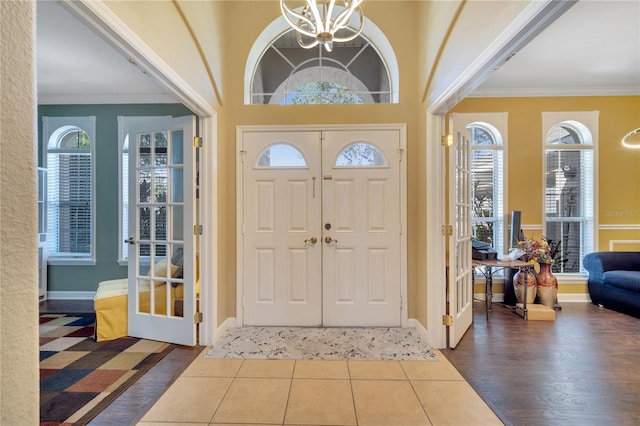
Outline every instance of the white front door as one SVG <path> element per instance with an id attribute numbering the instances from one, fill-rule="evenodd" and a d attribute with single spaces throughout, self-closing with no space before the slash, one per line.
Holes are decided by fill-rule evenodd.
<path id="1" fill-rule="evenodd" d="M 192 143 L 195 132 L 195 116 L 175 118 L 145 119 L 138 123 L 128 120 L 124 130 L 129 142 L 129 234 L 128 334 L 131 336 L 192 346 L 196 344 L 196 330 L 194 319 L 196 308 L 195 285 L 195 239 L 194 235 L 195 213 L 195 150 Z"/>
<path id="2" fill-rule="evenodd" d="M 472 252 L 471 246 L 472 234 L 471 198 L 471 144 L 469 139 L 456 130 L 454 137 L 454 143 L 449 154 L 450 179 L 449 184 L 450 191 L 449 216 L 449 222 L 452 227 L 449 243 L 449 273 L 448 296 L 448 311 L 453 320 L 449 328 L 449 346 L 455 348 L 471 324 L 473 319 Z"/>
<path id="3" fill-rule="evenodd" d="M 331 326 L 399 326 L 401 322 L 400 253 L 401 222 L 400 217 L 400 187 L 399 164 L 401 158 L 398 131 L 323 131 L 323 266 L 324 287 L 323 324 Z"/>
<path id="4" fill-rule="evenodd" d="M 305 326 L 320 325 L 322 320 L 321 301 L 321 235 L 320 134 L 311 132 L 257 132 L 244 134 L 242 160 L 243 175 L 242 242 L 244 248 L 241 258 L 244 280 L 243 291 L 244 323 L 248 325 L 294 325 Z"/>
<path id="5" fill-rule="evenodd" d="M 401 326 L 402 297 L 401 256 L 401 230 L 400 163 L 401 159 L 400 134 L 399 130 L 373 130 L 369 131 L 260 131 L 243 133 L 240 150 L 242 182 L 239 186 L 242 213 L 239 282 L 239 294 L 241 317 L 243 325 L 334 326 Z"/>

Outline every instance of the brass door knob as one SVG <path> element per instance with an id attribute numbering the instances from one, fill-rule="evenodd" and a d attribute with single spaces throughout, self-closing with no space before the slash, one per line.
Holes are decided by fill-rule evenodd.
<path id="1" fill-rule="evenodd" d="M 329 236 L 327 236 L 326 238 L 325 236 L 325 241 L 328 245 L 329 244 L 333 242 L 337 243 L 339 241 L 335 239 L 333 239 Z"/>
<path id="2" fill-rule="evenodd" d="M 316 237 L 312 237 L 309 239 L 305 239 L 304 242 L 307 243 L 315 244 L 317 243 L 317 239 Z"/>

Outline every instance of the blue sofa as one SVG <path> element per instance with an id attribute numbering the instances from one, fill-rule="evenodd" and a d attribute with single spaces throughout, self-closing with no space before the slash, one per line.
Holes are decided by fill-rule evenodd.
<path id="1" fill-rule="evenodd" d="M 602 305 L 606 308 L 614 310 L 640 318 L 640 252 L 595 252 L 585 255 L 584 260 L 584 266 L 589 273 L 588 282 L 588 288 L 591 299 L 594 304 Z"/>

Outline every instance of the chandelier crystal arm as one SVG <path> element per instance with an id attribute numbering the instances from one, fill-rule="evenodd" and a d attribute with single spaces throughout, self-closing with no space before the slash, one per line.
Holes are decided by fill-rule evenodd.
<path id="1" fill-rule="evenodd" d="M 307 5 L 304 11 L 308 13 L 309 9 L 313 15 L 315 22 L 314 26 L 317 33 L 321 33 L 329 30 L 329 24 L 331 18 L 329 14 L 326 18 L 327 20 L 327 25 L 323 22 L 322 17 L 318 8 L 316 0 L 306 0 Z M 330 0 L 331 6 L 336 0 Z M 325 10 L 326 12 L 326 5 L 324 5 Z"/>
<path id="2" fill-rule="evenodd" d="M 297 39 L 300 46 L 306 49 L 322 44 L 328 52 L 332 52 L 333 42 L 347 42 L 353 40 L 361 34 L 364 24 L 364 16 L 361 6 L 362 0 L 342 0 L 343 6 L 336 6 L 336 0 L 306 0 L 301 12 L 296 12 L 285 3 L 289 0 L 280 0 L 280 6 L 282 14 L 286 21 L 297 33 Z M 348 28 L 354 12 L 359 14 L 359 26 L 354 33 L 349 33 L 336 38 L 336 33 L 342 29 Z M 310 37 L 313 41 L 302 40 L 302 36 Z M 333 12 L 337 12 L 335 18 Z"/>
<path id="3" fill-rule="evenodd" d="M 315 35 L 316 28 L 315 24 L 305 16 L 296 12 L 291 9 L 285 4 L 285 0 L 281 0 L 280 3 L 282 14 L 283 16 L 290 26 L 298 32 L 303 34 L 309 37 L 315 38 L 316 34 Z M 306 30 L 300 23 L 301 21 L 305 23 L 309 26 L 312 31 Z M 297 24 L 291 19 L 290 15 L 299 20 Z"/>
<path id="4" fill-rule="evenodd" d="M 357 8 L 361 17 L 363 16 L 361 8 L 359 6 L 362 2 L 362 0 L 354 0 L 349 6 L 349 7 L 344 9 L 336 18 L 333 25 L 336 31 L 341 28 L 346 27 L 354 10 Z"/>

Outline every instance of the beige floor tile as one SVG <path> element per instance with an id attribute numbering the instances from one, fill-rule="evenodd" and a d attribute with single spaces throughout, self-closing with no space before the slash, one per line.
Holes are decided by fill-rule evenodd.
<path id="1" fill-rule="evenodd" d="M 414 425 L 431 425 L 421 404 L 408 381 L 390 380 L 351 380 L 358 425 L 401 425 L 405 426 Z"/>
<path id="2" fill-rule="evenodd" d="M 350 376 L 352 380 L 369 379 L 394 380 L 407 380 L 407 376 L 400 365 L 399 361 L 348 361 Z"/>
<path id="3" fill-rule="evenodd" d="M 284 418 L 291 381 L 291 379 L 269 378 L 235 378 L 213 418 L 213 423 L 249 423 L 282 424 Z"/>
<path id="4" fill-rule="evenodd" d="M 293 376 L 295 378 L 343 379 L 349 379 L 349 370 L 346 361 L 336 360 L 298 360 L 295 364 L 295 368 Z"/>
<path id="5" fill-rule="evenodd" d="M 294 379 L 292 383 L 285 418 L 285 424 L 306 425 L 357 425 L 350 384 L 349 380 L 323 379 Z"/>
<path id="6" fill-rule="evenodd" d="M 481 425 L 486 426 L 503 424 L 500 420 L 466 381 L 412 381 L 414 389 L 427 413 L 434 425 Z"/>
<path id="7" fill-rule="evenodd" d="M 162 396 L 140 421 L 145 422 L 174 422 L 178 423 L 195 422 L 210 422 L 232 381 L 230 378 L 209 378 L 179 377 L 176 381 Z"/>
<path id="8" fill-rule="evenodd" d="M 183 376 L 206 377 L 235 377 L 243 362 L 243 359 L 208 359 L 200 356 L 192 362 L 188 368 L 184 371 Z"/>
<path id="9" fill-rule="evenodd" d="M 269 360 L 245 359 L 236 376 L 238 377 L 267 378 L 292 378 L 295 362 L 294 360 Z"/>
<path id="10" fill-rule="evenodd" d="M 401 361 L 400 364 L 406 373 L 407 377 L 411 380 L 447 380 L 464 381 L 464 379 L 451 363 L 447 361 Z"/>

